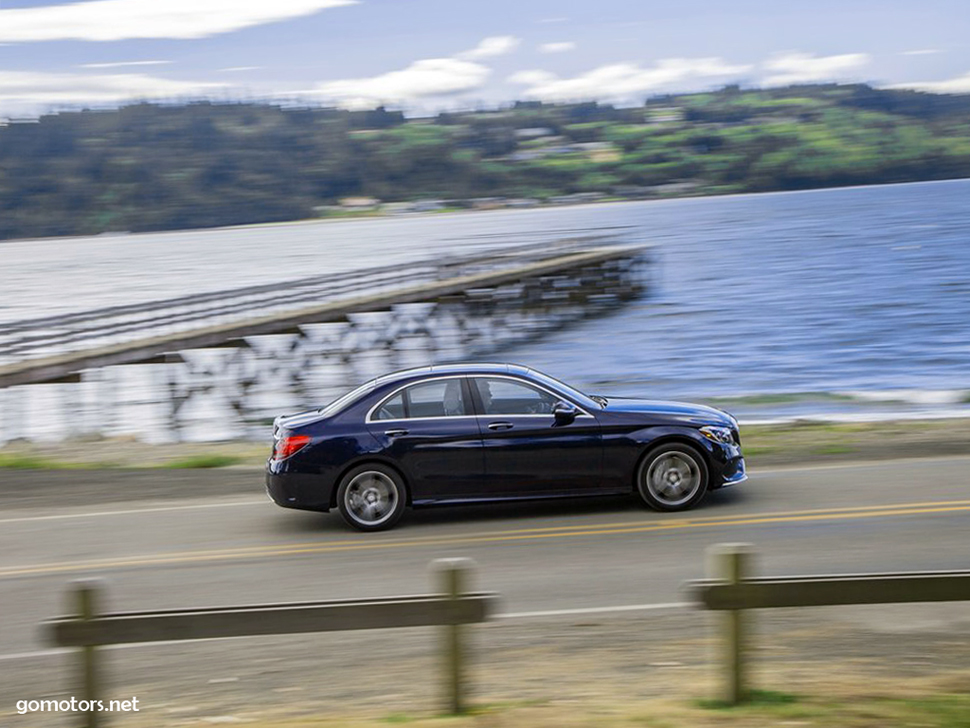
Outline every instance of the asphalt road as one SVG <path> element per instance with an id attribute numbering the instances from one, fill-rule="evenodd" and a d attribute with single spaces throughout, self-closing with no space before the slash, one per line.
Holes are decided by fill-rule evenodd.
<path id="1" fill-rule="evenodd" d="M 413 511 L 391 532 L 364 535 L 349 530 L 338 516 L 279 509 L 264 497 L 260 473 L 239 470 L 221 476 L 238 483 L 237 495 L 175 499 L 126 497 L 120 482 L 116 501 L 102 496 L 113 487 L 105 482 L 89 506 L 54 494 L 0 510 L 0 715 L 13 700 L 64 692 L 57 676 L 65 658 L 46 652 L 38 626 L 43 619 L 66 612 L 65 593 L 71 579 L 103 577 L 111 610 L 140 610 L 421 593 L 431 589 L 429 562 L 441 557 L 470 556 L 478 565 L 476 588 L 501 593 L 503 613 L 525 619 L 567 613 L 648 613 L 647 606 L 683 602 L 682 581 L 704 575 L 705 548 L 719 542 L 749 542 L 756 547 L 759 574 L 789 574 L 970 569 L 970 457 L 779 469 L 753 472 L 748 483 L 710 494 L 701 507 L 687 513 L 662 514 L 649 511 L 631 497 Z M 124 652 L 162 655 L 143 658 L 153 680 L 179 668 L 178 649 L 137 647 Z M 965 605 L 937 605 L 923 611 L 938 628 L 967 618 Z M 853 611 L 851 619 L 913 625 L 914 618 L 886 608 Z M 210 659 L 222 665 L 244 653 L 245 639 L 210 644 L 233 645 L 222 652 L 210 647 Z M 259 655 L 272 660 L 273 641 L 259 638 Z M 0 483 L 9 492 L 18 486 L 9 470 Z M 160 470 L 146 477 L 162 480 L 171 475 Z"/>

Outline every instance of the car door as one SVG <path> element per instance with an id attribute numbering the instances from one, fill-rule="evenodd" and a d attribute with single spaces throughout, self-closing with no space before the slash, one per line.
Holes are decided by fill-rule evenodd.
<path id="1" fill-rule="evenodd" d="M 549 390 L 514 377 L 494 376 L 472 377 L 472 392 L 475 400 L 484 447 L 485 482 L 489 493 L 500 497 L 543 495 L 591 490 L 600 487 L 602 471 L 602 441 L 599 424 L 593 416 L 580 409 L 572 419 L 558 420 L 552 413 L 553 406 L 565 398 Z"/>
<path id="2" fill-rule="evenodd" d="M 481 434 L 473 410 L 466 380 L 461 375 L 424 380 L 398 389 L 375 406 L 368 415 L 366 426 L 383 447 L 381 454 L 398 464 L 405 476 L 413 502 L 442 501 L 478 496 L 482 493 L 484 469 Z"/>

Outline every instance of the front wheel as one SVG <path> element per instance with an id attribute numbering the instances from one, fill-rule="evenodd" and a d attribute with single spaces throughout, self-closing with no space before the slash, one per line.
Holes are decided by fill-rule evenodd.
<path id="1" fill-rule="evenodd" d="M 678 443 L 668 443 L 654 448 L 643 459 L 637 471 L 637 488 L 644 501 L 653 508 L 662 511 L 674 511 L 685 510 L 693 506 L 702 499 L 708 487 L 708 469 L 704 458 L 691 446 Z"/>
<path id="2" fill-rule="evenodd" d="M 374 531 L 387 529 L 393 526 L 402 516 L 406 500 L 404 483 L 399 474 L 389 467 L 374 463 L 359 466 L 349 471 L 342 479 L 337 491 L 337 505 L 342 517 L 350 526 L 363 531 Z"/>

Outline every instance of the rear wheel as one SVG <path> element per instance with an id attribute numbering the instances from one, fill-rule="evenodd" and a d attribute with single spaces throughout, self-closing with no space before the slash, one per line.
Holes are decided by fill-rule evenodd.
<path id="1" fill-rule="evenodd" d="M 375 531 L 391 528 L 403 515 L 406 499 L 405 485 L 400 475 L 389 467 L 376 463 L 370 463 L 353 468 L 342 479 L 337 492 L 337 505 L 342 517 L 350 526 L 363 531 Z"/>
<path id="2" fill-rule="evenodd" d="M 708 487 L 708 468 L 703 456 L 693 447 L 679 443 L 667 443 L 652 449 L 642 460 L 637 472 L 637 488 L 644 501 L 653 508 L 663 511 L 678 511 L 690 508 L 702 499 Z"/>

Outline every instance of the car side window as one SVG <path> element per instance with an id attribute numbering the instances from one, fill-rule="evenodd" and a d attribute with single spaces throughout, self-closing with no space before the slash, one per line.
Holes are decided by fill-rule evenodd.
<path id="1" fill-rule="evenodd" d="M 465 415 L 467 411 L 462 390 L 461 380 L 457 378 L 452 378 L 417 384 L 407 388 L 403 393 L 405 398 L 406 417 L 411 418 L 457 416 Z"/>
<path id="2" fill-rule="evenodd" d="M 399 393 L 384 402 L 374 413 L 374 419 L 379 420 L 389 420 L 405 418 L 406 413 L 403 393 Z"/>
<path id="3" fill-rule="evenodd" d="M 486 415 L 511 415 L 550 414 L 558 398 L 545 391 L 527 384 L 500 378 L 475 378 L 475 384 Z"/>

